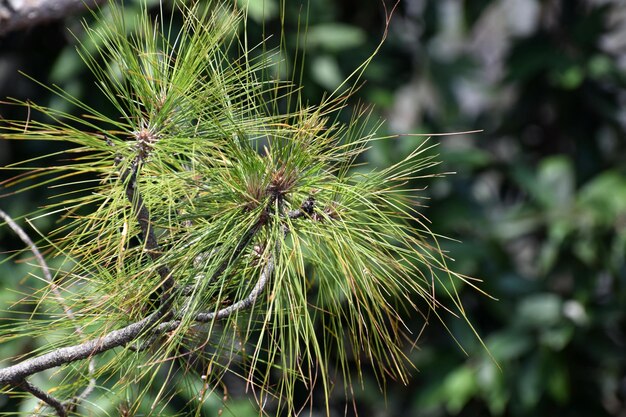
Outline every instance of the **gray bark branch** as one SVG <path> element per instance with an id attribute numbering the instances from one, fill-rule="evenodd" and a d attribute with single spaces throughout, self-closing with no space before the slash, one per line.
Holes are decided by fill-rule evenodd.
<path id="1" fill-rule="evenodd" d="M 25 360 L 15 365 L 0 370 L 0 385 L 17 384 L 28 376 L 32 375 L 39 372 L 76 361 L 86 359 L 109 350 L 125 345 L 138 337 L 149 326 L 154 323 L 160 312 L 156 312 L 139 321 L 131 324 L 121 329 L 113 331 L 102 337 L 73 346 L 60 348 L 43 355 Z"/>
<path id="2" fill-rule="evenodd" d="M 10 215 L 0 209 L 0 218 L 4 220 L 7 224 L 28 247 L 35 257 L 41 268 L 46 282 L 48 283 L 57 301 L 63 309 L 68 319 L 75 322 L 76 318 L 73 312 L 65 302 L 60 290 L 53 278 L 48 265 L 43 256 L 36 245 L 22 227 L 17 224 Z M 25 389 L 52 407 L 56 409 L 59 416 L 63 415 L 58 411 L 61 409 L 65 410 L 64 406 L 57 400 L 53 397 L 40 390 L 40 389 L 24 379 L 21 384 Z M 89 395 L 95 387 L 96 382 L 93 376 L 95 373 L 95 367 L 94 358 L 90 358 L 89 373 L 91 377 L 87 386 L 80 395 L 76 397 L 74 403 L 77 404 Z M 78 335 L 83 335 L 82 328 L 76 324 L 75 329 Z"/>
<path id="3" fill-rule="evenodd" d="M 216 311 L 204 312 L 200 312 L 195 316 L 194 321 L 201 323 L 206 323 L 214 320 L 218 320 L 226 318 L 238 311 L 246 309 L 253 305 L 266 286 L 269 279 L 274 270 L 275 262 L 273 256 L 270 256 L 256 284 L 247 297 L 231 305 Z M 165 333 L 176 329 L 181 323 L 180 319 L 162 323 L 156 327 L 157 333 Z"/>
<path id="4" fill-rule="evenodd" d="M 59 417 L 67 417 L 67 412 L 66 407 L 57 399 L 26 380 L 24 380 L 19 383 L 16 386 L 23 389 L 42 401 L 49 405 L 56 410 Z"/>
<path id="5" fill-rule="evenodd" d="M 36 373 L 76 361 L 86 359 L 117 347 L 124 346 L 136 339 L 146 332 L 159 316 L 158 311 L 137 322 L 133 323 L 121 329 L 113 331 L 99 338 L 76 345 L 57 349 L 46 354 L 25 360 L 15 365 L 0 370 L 0 386 L 9 384 L 18 385 L 27 377 Z M 232 305 L 217 311 L 208 313 L 199 313 L 194 320 L 201 322 L 226 318 L 235 312 L 251 306 L 256 300 L 265 287 L 268 280 L 274 269 L 274 259 L 270 256 L 261 274 L 257 283 L 248 297 Z M 181 323 L 180 319 L 159 324 L 153 331 L 161 333 L 176 329 Z"/>

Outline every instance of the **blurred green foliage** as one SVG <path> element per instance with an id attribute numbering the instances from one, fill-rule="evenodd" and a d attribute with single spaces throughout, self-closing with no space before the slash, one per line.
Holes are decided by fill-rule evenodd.
<path id="1" fill-rule="evenodd" d="M 415 350 L 407 352 L 417 369 L 409 386 L 389 383 L 382 392 L 370 375 L 363 374 L 362 390 L 346 401 L 340 388 L 332 403 L 332 415 L 423 416 L 623 416 L 626 412 L 626 40 L 626 5 L 623 1 L 563 0 L 402 0 L 392 15 L 387 41 L 366 71 L 364 83 L 353 100 L 374 104 L 390 133 L 448 132 L 484 129 L 478 134 L 434 138 L 443 164 L 440 171 L 457 173 L 433 181 L 423 210 L 435 232 L 452 238 L 442 243 L 455 260 L 451 267 L 460 272 L 484 280 L 480 287 L 499 300 L 493 301 L 468 288 L 461 294 L 469 314 L 498 364 L 489 358 L 463 321 L 447 318 L 447 326 L 469 355 L 465 354 L 435 319 L 423 334 Z M 288 1 L 284 8 L 284 75 L 296 74 L 310 103 L 316 103 L 326 91 L 336 88 L 378 45 L 386 26 L 383 2 L 312 0 L 308 2 Z M 73 41 L 62 28 L 69 25 L 79 38 L 82 32 L 75 19 L 0 39 L 0 96 L 12 95 L 44 103 L 56 100 L 14 75 L 16 67 L 44 82 L 55 82 L 96 107 L 98 102 L 90 77 L 73 52 Z M 278 0 L 239 0 L 250 5 L 248 30 L 251 41 L 281 30 Z M 418 143 L 416 138 L 402 137 L 380 143 L 367 153 L 371 164 L 387 165 L 408 153 Z M 24 150 L 12 144 L 0 144 L 0 161 L 4 163 L 41 152 L 36 145 Z M 225 403 L 235 416 L 256 415 L 239 396 L 243 388 L 232 382 L 233 398 Z M 2 270 L 1 278 L 17 288 L 27 269 L 22 263 L 15 271 Z M 4 252 L 20 246 L 6 230 L 0 230 Z M 21 212 L 26 204 L 38 204 L 34 195 L 31 200 L 17 199 L 5 210 Z M 0 107 L 2 117 L 15 118 L 14 109 Z M 137 2 L 127 1 L 129 14 L 136 12 Z M 20 405 L 0 403 L 7 410 Z M 21 347 L 1 346 L 1 352 Z M 277 47 L 282 39 L 271 38 Z M 206 412 L 215 412 L 214 402 Z"/>

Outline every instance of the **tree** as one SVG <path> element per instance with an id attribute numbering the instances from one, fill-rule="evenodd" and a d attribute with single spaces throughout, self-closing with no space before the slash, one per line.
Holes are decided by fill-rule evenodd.
<path id="1" fill-rule="evenodd" d="M 374 369 L 381 381 L 390 376 L 406 382 L 408 363 L 405 348 L 415 342 L 401 316 L 407 310 L 427 321 L 431 313 L 438 317 L 444 311 L 466 318 L 455 288 L 462 282 L 474 286 L 473 280 L 450 271 L 436 238 L 420 215 L 417 195 L 437 163 L 426 141 L 421 140 L 409 157 L 385 169 L 368 171 L 360 167 L 360 155 L 373 141 L 393 138 L 376 136 L 377 123 L 365 107 L 348 114 L 346 102 L 373 55 L 318 106 L 305 105 L 299 98 L 297 86 L 273 78 L 282 69 L 264 44 L 253 47 L 235 29 L 245 23 L 245 13 L 222 6 L 178 6 L 185 19 L 177 31 L 163 8 L 155 19 L 146 12 L 132 19 L 112 3 L 107 9 L 114 24 L 86 29 L 89 40 L 78 51 L 98 80 L 98 89 L 117 112 L 116 118 L 88 106 L 55 86 L 49 89 L 84 112 L 82 117 L 33 103 L 12 101 L 42 116 L 3 125 L 2 140 L 44 140 L 73 145 L 57 155 L 42 156 L 40 167 L 30 161 L 4 168 L 23 171 L 7 184 L 14 194 L 38 186 L 56 186 L 59 194 L 45 207 L 16 220 L 55 216 L 58 227 L 36 245 L 10 215 L 2 213 L 3 220 L 17 232 L 39 261 L 46 288 L 27 297 L 35 305 L 29 315 L 2 327 L 0 342 L 22 337 L 47 337 L 45 349 L 0 370 L 2 391 L 28 391 L 63 416 L 78 409 L 99 383 L 108 383 L 109 394 L 122 396 L 125 390 L 134 390 L 127 412 L 134 412 L 150 401 L 152 414 L 168 414 L 167 405 L 174 393 L 173 375 L 200 375 L 205 386 L 189 408 L 199 409 L 207 393 L 217 388 L 228 371 L 246 379 L 263 412 L 270 406 L 296 413 L 293 392 L 297 383 L 321 387 L 326 399 L 332 389 L 351 390 L 353 375 L 347 367 L 349 357 Z M 32 375 L 61 366 L 53 396 L 29 381 Z M 148 387 L 163 384 L 157 395 L 148 399 Z M 442 292 L 450 302 L 445 307 L 437 296 Z"/>

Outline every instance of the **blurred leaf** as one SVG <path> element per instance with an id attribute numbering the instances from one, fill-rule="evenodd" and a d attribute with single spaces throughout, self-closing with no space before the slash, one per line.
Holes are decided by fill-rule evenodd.
<path id="1" fill-rule="evenodd" d="M 598 259 L 598 248 L 592 236 L 587 233 L 579 235 L 573 244 L 573 251 L 577 258 L 581 261 L 587 265 L 591 265 L 595 263 Z"/>
<path id="2" fill-rule="evenodd" d="M 570 159 L 563 156 L 557 156 L 544 159 L 540 164 L 537 179 L 537 185 L 534 189 L 537 197 L 546 207 L 564 210 L 570 210 L 573 201 L 575 180 L 573 167 Z"/>
<path id="3" fill-rule="evenodd" d="M 560 360 L 551 357 L 545 360 L 544 368 L 544 372 L 546 376 L 546 388 L 551 397 L 555 399 L 558 403 L 563 404 L 568 400 L 570 389 L 570 376 L 567 368 L 564 363 Z"/>
<path id="4" fill-rule="evenodd" d="M 472 396 L 477 392 L 476 375 L 474 370 L 468 367 L 461 367 L 454 370 L 451 374 L 447 375 L 443 383 L 445 393 L 447 398 L 446 407 L 451 414 L 455 414 L 459 413 Z"/>
<path id="5" fill-rule="evenodd" d="M 494 415 L 499 415 L 503 413 L 510 398 L 510 391 L 506 385 L 503 370 L 498 368 L 491 358 L 486 358 L 480 367 L 477 376 L 477 384 L 482 395 L 484 396 L 490 411 Z"/>
<path id="6" fill-rule="evenodd" d="M 561 218 L 553 217 L 548 225 L 548 237 L 546 243 L 541 248 L 541 252 L 539 258 L 539 265 L 542 273 L 547 274 L 554 266 L 557 260 L 563 243 L 570 234 L 572 230 L 573 226 L 569 218 L 565 217 Z"/>
<path id="7" fill-rule="evenodd" d="M 70 81 L 72 77 L 76 77 L 84 68 L 84 64 L 79 55 L 73 50 L 69 49 L 65 49 L 59 57 L 56 63 L 52 69 L 49 76 L 52 81 L 56 83 L 65 83 Z"/>
<path id="8" fill-rule="evenodd" d="M 338 87 L 342 83 L 344 78 L 335 58 L 329 55 L 323 55 L 313 58 L 312 75 L 315 81 L 324 88 L 331 91 Z"/>
<path id="9" fill-rule="evenodd" d="M 486 343 L 492 355 L 499 361 L 506 362 L 519 357 L 527 352 L 532 348 L 533 344 L 532 338 L 527 333 L 512 329 L 508 329 L 491 335 L 486 341 Z"/>
<path id="10" fill-rule="evenodd" d="M 618 215 L 626 213 L 626 177 L 615 171 L 606 171 L 589 182 L 580 190 L 577 202 L 584 215 L 587 222 L 598 223 L 608 225 L 613 223 L 616 219 Z"/>
<path id="11" fill-rule="evenodd" d="M 623 267 L 625 261 L 626 255 L 626 227 L 622 227 L 618 234 L 614 240 L 612 247 L 610 259 L 612 268 L 616 271 Z"/>
<path id="12" fill-rule="evenodd" d="M 538 402 L 540 398 L 542 389 L 542 384 L 540 372 L 540 367 L 536 357 L 534 355 L 531 359 L 525 362 L 520 371 L 519 378 L 519 383 L 518 387 L 521 404 L 524 408 L 529 409 L 533 408 Z"/>
<path id="13" fill-rule="evenodd" d="M 539 293 L 523 298 L 518 305 L 516 314 L 518 322 L 525 326 L 541 328 L 545 328 L 553 325 L 559 322 L 562 317 L 562 300 L 558 295 L 551 293 Z"/>
<path id="14" fill-rule="evenodd" d="M 350 25 L 338 23 L 324 23 L 309 27 L 307 35 L 307 48 L 322 48 L 328 51 L 337 52 L 348 49 L 357 47 L 365 43 L 367 37 L 365 32 L 360 28 Z"/>
<path id="15" fill-rule="evenodd" d="M 537 76 L 544 74 L 546 70 L 567 68 L 571 62 L 562 51 L 555 50 L 554 46 L 550 40 L 542 36 L 539 36 L 528 39 L 522 40 L 514 46 L 509 56 L 508 67 L 508 79 L 520 82 L 524 82 Z"/>
<path id="16" fill-rule="evenodd" d="M 466 149 L 462 149 L 458 150 L 454 149 L 447 149 L 441 153 L 446 165 L 455 167 L 462 166 L 464 171 L 469 171 L 473 169 L 481 168 L 487 166 L 494 161 L 491 154 L 481 149 L 473 147 L 469 147 Z"/>
<path id="17" fill-rule="evenodd" d="M 278 5 L 276 1 L 272 0 L 236 0 L 239 6 L 246 9 L 249 17 L 257 22 L 261 23 L 265 21 L 275 17 L 278 13 Z"/>
<path id="18" fill-rule="evenodd" d="M 614 70 L 614 65 L 612 59 L 605 55 L 598 54 L 591 58 L 588 63 L 588 69 L 589 75 L 593 78 L 598 79 L 608 75 Z"/>
<path id="19" fill-rule="evenodd" d="M 574 334 L 574 330 L 573 326 L 569 325 L 564 325 L 545 329 L 540 333 L 540 339 L 541 343 L 548 347 L 553 351 L 560 351 L 565 348 L 572 338 Z"/>
<path id="20" fill-rule="evenodd" d="M 583 70 L 578 66 L 574 65 L 569 67 L 562 71 L 555 71 L 551 73 L 552 82 L 567 90 L 571 90 L 579 87 L 585 78 L 585 74 Z"/>

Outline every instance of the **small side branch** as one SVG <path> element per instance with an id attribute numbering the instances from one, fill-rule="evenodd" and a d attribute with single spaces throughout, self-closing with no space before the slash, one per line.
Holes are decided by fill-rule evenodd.
<path id="1" fill-rule="evenodd" d="M 246 309 L 252 306 L 265 288 L 269 279 L 273 272 L 275 267 L 275 260 L 271 255 L 259 277 L 257 283 L 246 298 L 239 301 L 231 305 L 216 311 L 204 312 L 198 313 L 193 320 L 200 323 L 206 323 L 214 320 L 218 320 L 226 318 L 238 311 Z M 163 333 L 174 330 L 180 326 L 181 320 L 173 320 L 159 324 L 155 330 L 155 334 Z"/>
<path id="2" fill-rule="evenodd" d="M 258 297 L 264 289 L 274 269 L 274 261 L 273 257 L 269 257 L 267 263 L 262 272 L 257 283 L 246 298 L 235 303 L 218 311 L 198 313 L 195 318 L 195 321 L 200 322 L 209 322 L 215 319 L 223 319 L 233 314 L 234 312 L 249 308 L 255 303 Z"/>
<path id="3" fill-rule="evenodd" d="M 93 392 L 96 387 L 96 380 L 93 376 L 95 373 L 95 358 L 91 357 L 89 360 L 88 371 L 89 376 L 90 374 L 90 379 L 87 385 L 80 394 L 76 396 L 70 401 L 72 408 L 75 408 Z"/>
<path id="4" fill-rule="evenodd" d="M 27 234 L 7 213 L 0 209 L 0 216 L 7 224 L 29 248 L 35 257 L 41 268 L 46 280 L 49 284 L 54 284 L 48 265 L 37 247 Z M 55 296 L 59 296 L 56 284 L 53 288 Z"/>
<path id="5" fill-rule="evenodd" d="M 54 280 L 50 271 L 48 264 L 36 245 L 22 227 L 17 224 L 10 215 L 0 209 L 0 216 L 7 224 L 28 247 L 35 257 L 41 268 L 45 280 L 49 285 L 56 300 L 63 310 L 68 319 L 72 321 L 76 320 L 74 313 L 65 301 L 58 286 Z M 89 383 L 80 394 L 72 402 L 76 404 L 85 399 L 94 390 L 96 383 L 94 375 L 95 373 L 95 360 L 91 357 L 88 370 L 90 377 Z M 79 325 L 75 325 L 76 334 L 83 335 L 83 330 Z M 23 382 L 34 388 L 36 388 L 26 381 Z M 54 405 L 48 402 L 52 406 Z"/>
<path id="6" fill-rule="evenodd" d="M 75 315 L 69 306 L 67 306 L 58 286 L 51 275 L 50 268 L 36 245 L 25 231 L 14 221 L 12 217 L 2 210 L 0 208 L 0 216 L 7 224 L 28 247 L 35 257 L 42 270 L 45 279 L 54 295 L 56 300 L 63 309 L 67 318 L 73 321 L 75 320 Z M 78 325 L 75 327 L 77 334 L 82 334 L 82 330 Z"/>
<path id="7" fill-rule="evenodd" d="M 68 413 L 65 406 L 57 399 L 24 379 L 14 384 L 16 387 L 21 388 L 30 393 L 56 410 L 58 417 L 66 417 Z"/>
<path id="8" fill-rule="evenodd" d="M 139 225 L 143 235 L 144 246 L 148 254 L 153 261 L 157 261 L 162 255 L 157 239 L 152 226 L 150 213 L 141 195 L 137 190 L 137 173 L 139 162 L 135 162 L 132 167 L 124 172 L 121 178 L 125 185 L 125 190 L 127 198 L 132 205 Z M 174 280 L 172 276 L 170 268 L 166 265 L 161 265 L 156 269 L 162 281 L 162 287 L 161 306 L 166 305 L 174 287 Z"/>
<path id="9" fill-rule="evenodd" d="M 207 281 L 208 284 L 213 281 L 223 274 L 230 265 L 237 261 L 246 247 L 247 247 L 261 227 L 261 223 L 259 221 L 251 228 L 244 235 L 233 250 L 231 255 L 220 264 Z M 197 284 L 191 284 L 182 288 L 180 294 L 184 296 L 190 296 L 193 292 Z"/>
<path id="10" fill-rule="evenodd" d="M 15 365 L 0 370 L 0 386 L 10 384 L 14 385 L 20 382 L 29 376 L 42 371 L 80 360 L 86 359 L 117 347 L 125 345 L 134 340 L 160 317 L 159 312 L 156 312 L 139 321 L 131 324 L 123 328 L 111 332 L 99 338 L 76 345 L 57 349 L 43 355 L 25 360 Z"/>
<path id="11" fill-rule="evenodd" d="M 12 366 L 0 370 L 0 385 L 10 384 L 15 385 L 20 384 L 27 377 L 39 372 L 76 361 L 88 358 L 120 346 L 123 346 L 138 338 L 155 320 L 158 315 L 158 311 L 137 322 L 129 325 L 121 329 L 113 331 L 102 337 L 77 345 L 58 349 L 38 357 L 31 358 Z M 223 319 L 236 312 L 252 306 L 264 289 L 275 267 L 274 259 L 270 256 L 261 274 L 257 283 L 248 296 L 244 299 L 232 305 L 213 312 L 200 313 L 194 318 L 198 322 L 206 322 L 216 319 Z M 154 333 L 161 333 L 173 330 L 180 326 L 181 320 L 173 320 L 159 325 L 154 329 Z"/>

